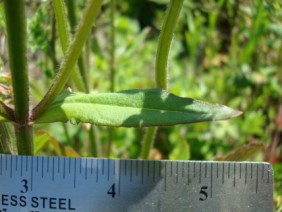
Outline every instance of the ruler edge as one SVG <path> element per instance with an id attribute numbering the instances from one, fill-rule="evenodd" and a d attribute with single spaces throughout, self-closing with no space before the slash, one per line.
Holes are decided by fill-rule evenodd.
<path id="1" fill-rule="evenodd" d="M 110 158 L 106 158 L 84 157 L 78 157 L 56 156 L 42 156 L 20 155 L 0 154 L 0 158 L 1 168 L 2 170 L 3 166 L 2 161 L 7 160 L 11 160 L 11 158 L 33 158 L 33 160 L 37 158 L 49 158 L 49 160 L 53 158 L 58 160 L 62 160 L 66 159 L 69 160 L 73 160 L 83 162 L 83 160 L 100 160 L 111 161 L 115 163 L 126 162 L 124 161 L 129 161 L 144 162 L 158 162 L 162 164 L 171 163 L 186 163 L 217 164 L 255 164 L 267 167 L 267 171 L 269 172 L 270 176 L 271 184 L 272 198 L 273 200 L 274 190 L 274 173 L 272 164 L 267 162 L 263 162 L 243 161 L 211 161 L 189 160 L 154 160 L 132 159 Z M 33 166 L 33 163 L 29 163 L 29 166 Z M 274 205 L 272 205 L 272 208 L 274 208 Z M 29 160 L 27 159 L 27 161 L 31 161 Z M 2 159 L 5 158 L 4 160 Z"/>

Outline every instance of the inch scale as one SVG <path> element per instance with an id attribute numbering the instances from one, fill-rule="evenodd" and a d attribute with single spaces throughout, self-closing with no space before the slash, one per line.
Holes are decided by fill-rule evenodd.
<path id="1" fill-rule="evenodd" d="M 33 212 L 52 211 L 77 211 L 81 212 L 104 211 L 199 211 L 245 211 L 260 211 L 273 212 L 273 172 L 270 163 L 242 162 L 214 162 L 192 161 L 167 161 L 133 160 L 82 158 L 52 157 L 22 156 L 0 155 L 0 212 L 21 211 Z"/>

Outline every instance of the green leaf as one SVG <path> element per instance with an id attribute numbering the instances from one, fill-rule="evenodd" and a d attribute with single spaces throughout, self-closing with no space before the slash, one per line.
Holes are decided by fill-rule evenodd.
<path id="1" fill-rule="evenodd" d="M 188 143 L 184 140 L 180 140 L 169 155 L 169 159 L 172 160 L 189 160 L 190 156 L 190 147 Z"/>
<path id="2" fill-rule="evenodd" d="M 45 146 L 48 142 L 49 140 L 49 135 L 48 137 L 47 133 L 41 133 L 44 131 L 36 131 L 35 133 L 36 135 L 34 139 L 34 154 L 37 155 Z"/>
<path id="3" fill-rule="evenodd" d="M 43 148 L 46 144 L 50 144 L 49 148 L 51 147 L 55 152 L 58 156 L 76 157 L 80 157 L 80 156 L 73 148 L 66 146 L 65 146 L 55 139 L 51 134 L 46 131 L 42 130 L 38 130 L 34 133 L 36 134 L 35 141 L 35 154 L 38 154 Z"/>
<path id="4" fill-rule="evenodd" d="M 145 90 L 128 90 L 119 92 L 111 93 L 89 94 L 65 92 L 58 97 L 52 105 L 48 108 L 46 112 L 35 121 L 35 123 L 68 122 L 75 123 L 85 122 L 99 125 L 115 127 L 136 127 L 159 126 L 182 124 L 205 121 L 222 120 L 238 116 L 242 113 L 222 105 L 208 103 L 188 98 L 179 97 L 164 90 L 158 89 L 147 89 Z"/>
<path id="5" fill-rule="evenodd" d="M 250 143 L 236 149 L 225 156 L 221 157 L 217 157 L 213 160 L 220 161 L 244 161 L 249 159 L 254 156 L 260 152 L 261 152 L 264 150 L 265 146 L 263 143 Z"/>

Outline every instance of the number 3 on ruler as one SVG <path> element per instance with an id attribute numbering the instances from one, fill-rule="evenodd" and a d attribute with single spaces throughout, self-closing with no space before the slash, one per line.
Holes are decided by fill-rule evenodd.
<path id="1" fill-rule="evenodd" d="M 28 181 L 25 179 L 24 178 L 21 182 L 23 183 L 23 189 L 19 192 L 23 193 L 26 193 L 28 190 Z"/>

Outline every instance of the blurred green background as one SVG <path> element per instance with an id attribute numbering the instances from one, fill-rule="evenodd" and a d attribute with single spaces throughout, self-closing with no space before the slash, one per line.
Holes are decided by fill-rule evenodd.
<path id="1" fill-rule="evenodd" d="M 282 2 L 278 0 L 237 1 L 233 0 L 213 0 L 209 1 L 185 1 L 176 30 L 169 57 L 169 91 L 180 96 L 189 97 L 226 105 L 244 112 L 242 116 L 228 121 L 200 123 L 159 128 L 154 147 L 151 152 L 151 159 L 215 160 L 247 160 L 272 162 L 275 174 L 275 205 L 277 209 L 282 205 L 282 44 Z M 115 74 L 115 91 L 137 88 L 155 88 L 154 65 L 158 38 L 168 1 L 164 0 L 145 1 L 141 0 L 117 0 L 114 23 L 115 29 L 115 63 L 111 66 L 111 55 L 110 12 L 109 1 L 105 1 L 104 5 L 83 51 L 81 64 L 87 72 L 91 92 L 109 92 L 111 88 L 110 71 L 112 66 Z M 145 129 L 95 127 L 92 133 L 93 139 L 89 139 L 89 124 L 74 125 L 54 123 L 54 124 L 36 126 L 35 133 L 36 155 L 95 156 L 117 158 L 139 158 Z M 30 75 L 31 104 L 35 105 L 44 95 L 58 68 L 63 56 L 58 35 L 53 9 L 50 1 L 26 1 L 26 8 L 28 16 L 28 58 Z M 0 0 L 0 98 L 8 104 L 12 101 L 5 34 L 3 7 Z M 79 22 L 86 1 L 72 1 L 77 22 Z M 74 25 L 71 30 L 76 30 Z M 72 87 L 71 81 L 68 87 Z"/>

